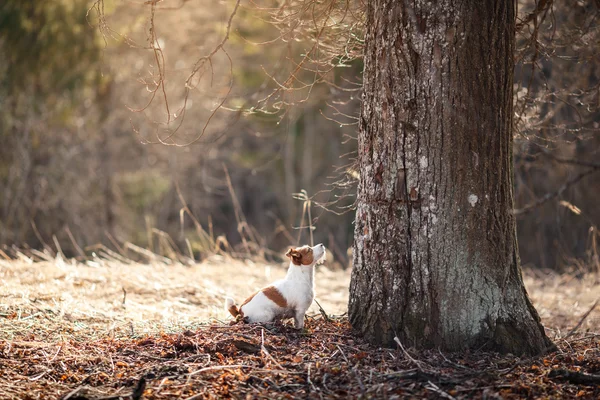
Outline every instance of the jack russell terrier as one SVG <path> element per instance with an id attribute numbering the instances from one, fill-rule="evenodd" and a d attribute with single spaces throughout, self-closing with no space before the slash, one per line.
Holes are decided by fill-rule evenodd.
<path id="1" fill-rule="evenodd" d="M 284 279 L 277 281 L 253 294 L 245 300 L 239 308 L 232 298 L 227 297 L 225 301 L 225 307 L 234 318 L 249 323 L 257 322 L 262 323 L 271 322 L 277 319 L 282 319 L 294 317 L 296 329 L 302 329 L 304 325 L 304 316 L 314 299 L 314 268 L 317 263 L 324 261 L 326 252 L 323 244 L 319 244 L 313 247 L 305 246 L 294 248 L 290 248 L 286 255 L 291 260 L 287 274 Z"/>

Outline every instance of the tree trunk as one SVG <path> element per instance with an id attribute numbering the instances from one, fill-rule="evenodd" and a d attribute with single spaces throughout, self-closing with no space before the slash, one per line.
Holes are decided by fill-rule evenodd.
<path id="1" fill-rule="evenodd" d="M 407 346 L 440 348 L 449 351 L 480 348 L 518 354 L 537 354 L 553 348 L 524 289 L 519 263 L 513 208 L 511 167 L 513 80 L 513 58 L 515 27 L 515 5 L 514 1 L 482 0 L 459 3 L 449 0 L 438 3 L 373 0 L 368 2 L 363 95 L 359 137 L 360 178 L 355 226 L 354 265 L 350 289 L 349 317 L 354 328 L 372 343 L 393 345 L 395 335 Z"/>

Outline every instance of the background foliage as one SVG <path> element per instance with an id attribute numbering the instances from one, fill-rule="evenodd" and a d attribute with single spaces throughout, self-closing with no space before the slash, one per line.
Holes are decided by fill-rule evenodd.
<path id="1" fill-rule="evenodd" d="M 198 257 L 225 237 L 232 247 L 248 246 L 249 238 L 256 246 L 278 250 L 298 240 L 309 241 L 302 217 L 304 203 L 291 196 L 304 188 L 311 198 L 315 241 L 325 243 L 343 266 L 347 265 L 352 232 L 354 180 L 359 172 L 352 168 L 360 94 L 361 2 L 288 2 L 283 10 L 274 1 L 257 5 L 225 1 L 164 1 L 153 5 L 120 1 L 59 0 L 51 2 L 4 1 L 0 5 L 0 148 L 0 245 L 60 246 L 67 254 L 98 243 L 113 247 L 127 240 L 153 249 L 164 231 L 180 249 L 191 247 Z M 563 0 L 520 1 L 515 78 L 515 188 L 521 261 L 549 269 L 569 264 L 600 266 L 596 250 L 600 210 L 597 206 L 600 135 L 599 45 L 598 2 Z M 229 31 L 228 41 L 208 59 L 200 60 L 219 46 Z M 181 209 L 186 204 L 202 229 Z M 576 184 L 568 183 L 589 170 Z M 546 202 L 538 201 L 560 190 Z"/>

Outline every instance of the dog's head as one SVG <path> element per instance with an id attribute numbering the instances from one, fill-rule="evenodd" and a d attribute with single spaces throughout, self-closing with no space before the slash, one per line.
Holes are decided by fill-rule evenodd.
<path id="1" fill-rule="evenodd" d="M 311 247 L 307 245 L 300 247 L 294 248 L 290 248 L 286 254 L 286 256 L 290 259 L 292 263 L 299 266 L 303 265 L 307 266 L 311 266 L 320 260 L 324 259 L 325 253 L 325 248 L 322 244 L 318 244 L 317 246 Z"/>

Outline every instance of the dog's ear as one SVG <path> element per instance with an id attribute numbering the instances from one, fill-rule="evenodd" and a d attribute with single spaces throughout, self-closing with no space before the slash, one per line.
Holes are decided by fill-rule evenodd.
<path id="1" fill-rule="evenodd" d="M 285 256 L 289 258 L 292 258 L 295 253 L 297 253 L 297 251 L 292 248 L 291 248 L 286 252 Z"/>
<path id="2" fill-rule="evenodd" d="M 298 251 L 296 249 L 290 248 L 286 254 L 287 257 L 291 259 L 292 262 L 296 265 L 301 265 L 302 263 L 302 254 Z"/>

